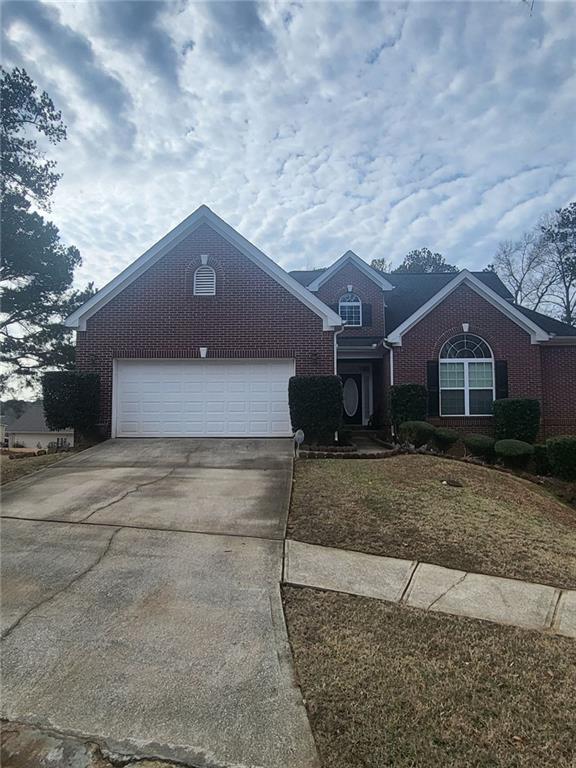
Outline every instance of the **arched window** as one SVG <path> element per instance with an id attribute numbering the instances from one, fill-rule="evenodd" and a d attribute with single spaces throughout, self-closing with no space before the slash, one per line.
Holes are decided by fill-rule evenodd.
<path id="1" fill-rule="evenodd" d="M 196 270 L 194 274 L 194 280 L 193 293 L 197 296 L 213 296 L 216 292 L 216 275 L 214 270 L 211 266 L 205 265 L 201 265 Z"/>
<path id="2" fill-rule="evenodd" d="M 339 299 L 339 315 L 347 327 L 355 326 L 357 327 L 362 326 L 362 303 L 358 296 L 352 293 L 347 293 Z"/>
<path id="3" fill-rule="evenodd" d="M 493 354 L 487 343 L 481 338 L 473 334 L 463 333 L 453 337 L 444 344 L 440 352 L 439 367 L 440 391 L 440 416 L 483 416 L 492 414 L 495 395 L 494 368 Z"/>

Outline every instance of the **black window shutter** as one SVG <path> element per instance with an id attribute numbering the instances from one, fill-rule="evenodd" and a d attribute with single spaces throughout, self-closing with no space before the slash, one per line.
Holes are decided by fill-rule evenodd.
<path id="1" fill-rule="evenodd" d="M 362 303 L 362 326 L 372 326 L 372 305 Z"/>
<path id="2" fill-rule="evenodd" d="M 507 360 L 497 360 L 495 363 L 495 399 L 501 399 L 508 398 L 508 375 Z"/>
<path id="3" fill-rule="evenodd" d="M 328 304 L 329 308 L 333 310 L 337 314 L 339 314 L 339 304 Z"/>
<path id="4" fill-rule="evenodd" d="M 439 364 L 437 360 L 427 361 L 427 379 L 428 401 L 428 417 L 435 417 L 439 416 Z"/>

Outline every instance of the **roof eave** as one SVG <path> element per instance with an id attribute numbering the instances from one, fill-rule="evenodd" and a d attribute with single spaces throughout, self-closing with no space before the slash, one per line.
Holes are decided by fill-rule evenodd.
<path id="1" fill-rule="evenodd" d="M 365 275 L 385 291 L 393 290 L 394 286 L 382 275 L 377 274 L 367 263 L 351 250 L 345 253 L 335 262 L 306 287 L 309 291 L 314 292 L 318 291 L 321 286 L 325 282 L 338 272 L 348 261 L 352 261 Z"/>
<path id="2" fill-rule="evenodd" d="M 524 315 L 516 308 L 467 270 L 462 270 L 458 275 L 420 307 L 402 323 L 387 336 L 387 342 L 397 346 L 402 346 L 402 336 L 421 320 L 435 307 L 463 283 L 467 284 L 480 295 L 487 300 L 518 325 L 524 328 L 531 338 L 531 343 L 536 344 L 548 341 L 551 335 Z"/>
<path id="3" fill-rule="evenodd" d="M 278 265 L 203 204 L 195 211 L 143 254 L 81 307 L 64 320 L 67 327 L 82 330 L 86 330 L 86 320 L 94 314 L 182 240 L 194 232 L 201 224 L 206 223 L 245 255 L 322 319 L 323 323 L 323 330 L 332 330 L 342 325 L 341 318 Z"/>

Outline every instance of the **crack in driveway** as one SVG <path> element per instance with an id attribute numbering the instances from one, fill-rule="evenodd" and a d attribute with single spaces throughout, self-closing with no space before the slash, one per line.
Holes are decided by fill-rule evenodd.
<path id="1" fill-rule="evenodd" d="M 72 579 L 64 586 L 51 595 L 32 606 L 26 611 L 11 625 L 2 633 L 1 639 L 4 640 L 31 614 L 35 611 L 51 601 L 67 590 L 74 584 L 88 574 L 101 563 L 104 558 L 109 552 L 114 539 L 122 528 L 115 528 L 108 540 L 105 547 L 101 553 L 91 565 Z"/>
<path id="2" fill-rule="evenodd" d="M 177 467 L 174 467 L 165 474 L 152 480 L 137 484 L 135 487 L 123 493 L 116 498 L 96 508 L 83 518 L 74 522 L 83 523 L 95 514 L 116 504 L 123 500 L 130 495 L 137 492 L 139 490 L 144 487 L 149 486 L 166 479 L 176 471 Z"/>

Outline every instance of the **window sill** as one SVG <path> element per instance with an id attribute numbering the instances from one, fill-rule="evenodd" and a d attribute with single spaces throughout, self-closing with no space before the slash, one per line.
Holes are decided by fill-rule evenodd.
<path id="1" fill-rule="evenodd" d="M 473 418 L 471 419 L 478 418 L 493 418 L 495 414 L 449 414 L 451 415 L 440 414 L 439 418 L 449 418 L 456 419 Z"/>

